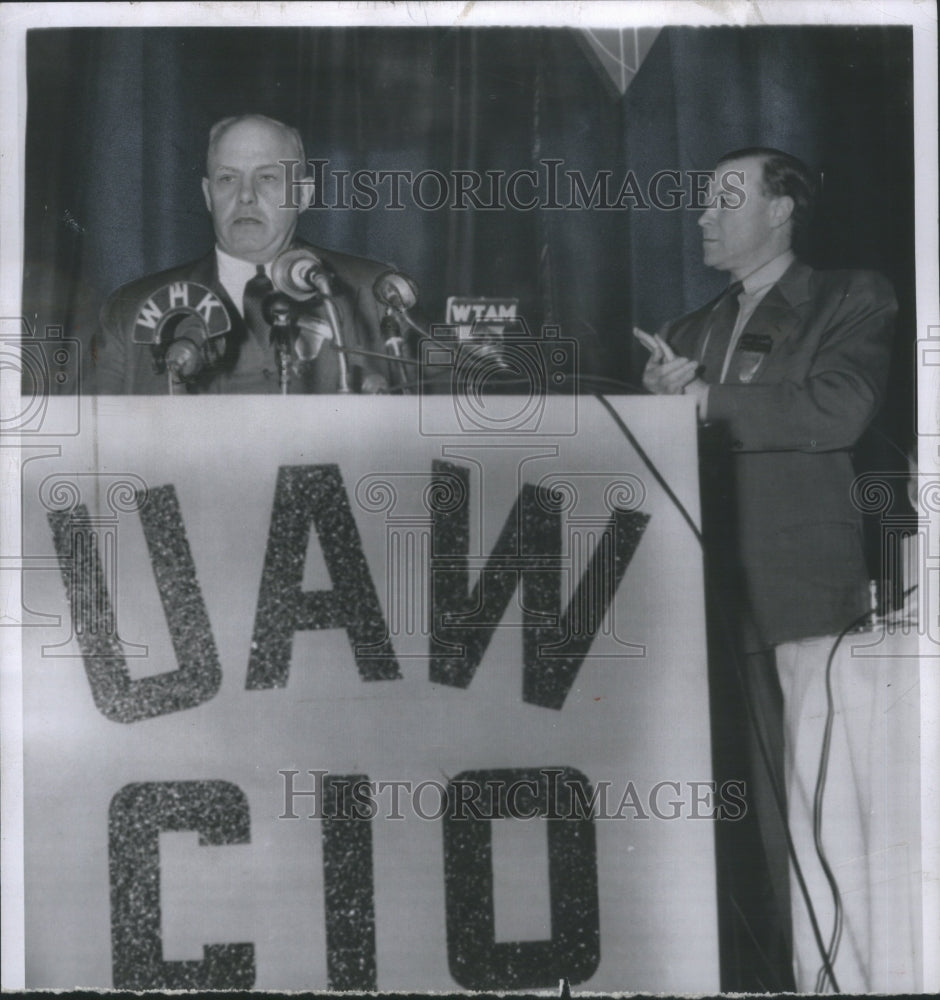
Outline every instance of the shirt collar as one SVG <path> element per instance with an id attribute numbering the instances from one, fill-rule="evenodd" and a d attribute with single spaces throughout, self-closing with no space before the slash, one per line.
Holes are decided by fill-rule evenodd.
<path id="1" fill-rule="evenodd" d="M 742 279 L 743 295 L 754 295 L 764 291 L 779 281 L 795 260 L 795 256 L 792 250 L 788 249 L 755 270 Z"/>
<path id="2" fill-rule="evenodd" d="M 218 268 L 219 280 L 224 285 L 243 285 L 257 273 L 257 264 L 240 259 L 228 254 L 217 245 L 215 249 Z M 271 262 L 264 264 L 266 274 L 270 277 L 271 271 Z"/>

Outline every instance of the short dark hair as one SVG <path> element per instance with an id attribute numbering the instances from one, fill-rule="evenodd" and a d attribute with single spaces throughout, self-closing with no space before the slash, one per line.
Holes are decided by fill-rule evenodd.
<path id="1" fill-rule="evenodd" d="M 815 180 L 811 171 L 803 161 L 792 155 L 775 148 L 754 146 L 732 151 L 722 156 L 718 161 L 719 165 L 728 161 L 751 157 L 760 158 L 762 165 L 761 190 L 766 197 L 790 197 L 793 202 L 791 237 L 794 246 L 799 247 L 805 242 L 813 216 L 817 192 Z"/>

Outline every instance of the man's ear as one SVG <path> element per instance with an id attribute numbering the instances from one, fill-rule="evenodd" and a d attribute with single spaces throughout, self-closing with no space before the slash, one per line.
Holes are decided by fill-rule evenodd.
<path id="1" fill-rule="evenodd" d="M 774 198 L 771 209 L 771 222 L 775 228 L 781 226 L 791 219 L 794 208 L 794 202 L 792 197 L 784 195 Z"/>
<path id="2" fill-rule="evenodd" d="M 204 177 L 202 180 L 202 189 L 207 208 L 211 214 L 212 208 L 209 191 L 209 179 Z"/>

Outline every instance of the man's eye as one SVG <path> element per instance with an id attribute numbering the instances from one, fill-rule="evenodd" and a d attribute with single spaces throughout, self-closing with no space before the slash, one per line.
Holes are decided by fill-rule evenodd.
<path id="1" fill-rule="evenodd" d="M 278 180 L 278 175 L 273 172 L 267 172 L 260 175 L 260 179 L 265 182 L 274 182 Z"/>
<path id="2" fill-rule="evenodd" d="M 226 184 L 230 183 L 235 180 L 233 175 L 220 175 L 216 177 L 216 182 L 220 184 Z"/>

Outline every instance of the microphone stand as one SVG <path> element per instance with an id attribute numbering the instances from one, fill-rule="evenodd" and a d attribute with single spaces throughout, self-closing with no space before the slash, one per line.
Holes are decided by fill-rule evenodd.
<path id="1" fill-rule="evenodd" d="M 328 276 L 321 270 L 315 270 L 311 268 L 304 278 L 316 289 L 311 294 L 323 306 L 332 335 L 332 344 L 335 351 L 338 363 L 338 386 L 336 392 L 340 394 L 350 394 L 352 391 L 350 383 L 348 363 L 346 356 L 347 351 L 341 331 L 342 325 L 332 297 Z"/>
<path id="2" fill-rule="evenodd" d="M 388 305 L 384 316 L 380 322 L 381 333 L 385 339 L 385 349 L 393 360 L 391 366 L 397 375 L 399 391 L 404 395 L 412 394 L 407 387 L 409 381 L 402 351 L 402 342 L 400 327 L 393 313 L 392 307 Z"/>
<path id="3" fill-rule="evenodd" d="M 338 314 L 330 294 L 328 279 L 322 272 L 315 276 L 314 281 L 321 293 L 323 305 L 326 312 L 328 321 L 332 329 L 339 370 L 339 381 L 337 393 L 348 394 L 352 391 L 350 386 L 348 365 L 345 353 L 345 345 L 340 332 L 341 326 Z"/>
<path id="4" fill-rule="evenodd" d="M 332 334 L 334 347 L 337 351 L 339 373 L 337 393 L 351 394 L 348 364 L 343 353 L 345 346 L 340 318 L 332 298 L 329 279 L 323 268 L 322 262 L 314 253 L 298 248 L 282 251 L 274 260 L 271 274 L 272 282 L 281 295 L 286 293 L 289 299 L 304 301 L 316 296 L 323 305 Z"/>
<path id="5" fill-rule="evenodd" d="M 265 320 L 271 324 L 270 339 L 275 348 L 279 378 L 279 387 L 281 395 L 287 395 L 290 379 L 290 364 L 292 344 L 291 299 L 283 293 L 274 292 L 266 296 L 262 306 L 262 310 Z"/>
<path id="6" fill-rule="evenodd" d="M 401 308 L 396 311 L 399 316 L 406 321 L 409 327 L 420 335 L 422 339 L 434 341 L 434 338 L 426 331 L 419 326 L 411 317 L 406 308 Z"/>

